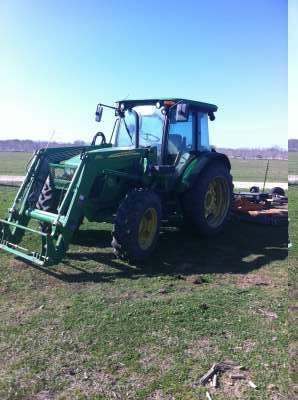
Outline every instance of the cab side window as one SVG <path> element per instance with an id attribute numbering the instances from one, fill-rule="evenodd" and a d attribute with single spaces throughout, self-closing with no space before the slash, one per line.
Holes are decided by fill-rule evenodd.
<path id="1" fill-rule="evenodd" d="M 197 128 L 198 130 L 198 139 L 199 137 L 198 143 L 199 149 L 202 150 L 210 149 L 209 142 L 208 120 L 208 116 L 206 113 L 198 112 L 197 116 L 198 120 Z"/>
<path id="2" fill-rule="evenodd" d="M 181 121 L 177 122 L 174 120 L 174 116 L 171 115 L 170 121 L 168 141 L 168 146 L 167 151 L 168 157 L 167 161 L 170 165 L 174 164 L 177 159 L 184 153 L 194 149 L 195 143 L 193 135 L 193 123 L 194 119 L 192 113 L 190 113 L 188 121 Z"/>

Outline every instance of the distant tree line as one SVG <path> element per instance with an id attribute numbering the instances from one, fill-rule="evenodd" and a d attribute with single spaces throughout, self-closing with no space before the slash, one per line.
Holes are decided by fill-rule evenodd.
<path id="1" fill-rule="evenodd" d="M 225 154 L 231 158 L 250 159 L 288 159 L 288 154 L 287 150 L 278 147 L 264 148 L 240 148 L 236 149 L 224 148 L 217 148 L 216 146 L 216 150 Z M 13 139 L 11 140 L 0 140 L 0 151 L 14 151 L 27 152 L 31 153 L 41 148 L 48 147 L 83 146 L 87 144 L 83 141 L 78 140 L 71 143 L 65 143 L 51 142 L 41 141 L 23 140 Z M 292 139 L 294 140 L 289 140 L 289 149 L 291 152 L 290 147 L 292 146 L 293 151 L 298 151 L 298 140 Z"/>
<path id="2" fill-rule="evenodd" d="M 225 148 L 219 148 L 215 147 L 217 151 L 226 154 L 229 158 L 250 159 L 273 159 L 288 160 L 288 151 L 276 146 L 277 147 L 265 148 L 239 148 L 235 149 Z"/>
<path id="3" fill-rule="evenodd" d="M 288 144 L 288 151 L 298 151 L 298 139 L 289 139 Z"/>
<path id="4" fill-rule="evenodd" d="M 71 143 L 59 143 L 54 141 L 49 143 L 46 141 L 41 141 L 23 140 L 14 139 L 10 140 L 0 140 L 0 151 L 14 151 L 27 152 L 31 153 L 41 148 L 49 147 L 53 147 L 84 146 L 86 143 L 83 141 L 78 140 Z"/>

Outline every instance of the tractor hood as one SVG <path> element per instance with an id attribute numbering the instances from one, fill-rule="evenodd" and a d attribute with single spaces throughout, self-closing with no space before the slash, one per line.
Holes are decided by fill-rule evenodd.
<path id="1" fill-rule="evenodd" d="M 86 154 L 90 154 L 91 157 L 97 160 L 116 160 L 133 158 L 133 159 L 137 158 L 144 157 L 146 153 L 151 152 L 151 158 L 153 154 L 157 152 L 155 147 L 149 149 L 147 148 L 141 148 L 117 147 L 113 147 L 110 144 L 103 147 L 93 150 L 93 147 L 87 149 Z M 81 161 L 81 153 L 75 156 L 60 163 L 66 166 L 64 167 L 74 167 L 79 165 Z"/>

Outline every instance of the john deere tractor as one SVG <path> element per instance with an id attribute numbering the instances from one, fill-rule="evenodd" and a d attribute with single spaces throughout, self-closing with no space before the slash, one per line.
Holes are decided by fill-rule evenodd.
<path id="1" fill-rule="evenodd" d="M 104 132 L 97 132 L 90 145 L 76 147 L 48 148 L 39 150 L 35 153 L 25 178 L 5 219 L 0 220 L 0 248 L 39 266 L 54 265 L 62 260 L 75 233 L 85 217 L 90 221 L 105 222 L 113 221 L 112 248 L 117 257 L 133 262 L 143 261 L 152 253 L 158 241 L 161 223 L 174 216 L 181 216 L 188 227 L 203 235 L 214 235 L 222 230 L 228 217 L 232 199 L 232 178 L 230 174 L 230 162 L 226 156 L 209 147 L 208 120 L 214 121 L 217 105 L 177 98 L 164 99 L 125 100 L 115 103 L 115 107 L 98 104 L 96 111 L 96 120 L 100 122 L 105 108 L 115 109 L 115 123 L 108 143 Z M 28 249 L 37 241 L 27 238 L 36 235 L 40 238 L 40 249 Z"/>

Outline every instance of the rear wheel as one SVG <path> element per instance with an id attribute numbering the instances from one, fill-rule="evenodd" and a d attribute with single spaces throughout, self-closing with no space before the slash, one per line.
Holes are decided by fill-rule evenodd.
<path id="1" fill-rule="evenodd" d="M 182 205 L 184 213 L 184 218 L 188 226 L 193 226 L 200 234 L 207 235 L 213 235 L 219 233 L 223 228 L 229 216 L 231 210 L 233 189 L 232 178 L 226 166 L 221 163 L 215 163 L 206 167 L 197 179 L 192 189 L 185 194 L 182 200 Z"/>
<path id="2" fill-rule="evenodd" d="M 57 212 L 57 207 L 58 205 L 52 189 L 48 180 L 47 180 L 44 185 L 36 205 L 36 208 L 45 211 L 54 213 Z M 51 224 L 43 222 L 40 222 L 40 225 L 42 232 L 49 233 L 51 230 Z"/>
<path id="3" fill-rule="evenodd" d="M 49 180 L 47 180 L 44 185 L 36 205 L 36 208 L 45 211 L 53 213 L 57 213 L 58 211 L 58 207 L 59 201 L 57 193 L 55 194 L 50 184 Z M 46 233 L 50 233 L 51 231 L 51 224 L 44 222 L 39 222 L 42 232 Z M 83 222 L 84 217 L 82 216 L 79 220 L 79 221 L 76 228 L 75 227 L 75 231 L 78 231 L 80 226 Z"/>
<path id="4" fill-rule="evenodd" d="M 114 253 L 118 258 L 125 259 L 131 261 L 140 261 L 145 259 L 152 253 L 156 246 L 159 234 L 161 217 L 161 205 L 159 197 L 153 191 L 142 189 L 136 189 L 128 193 L 120 205 L 117 212 L 114 225 L 112 245 Z"/>

